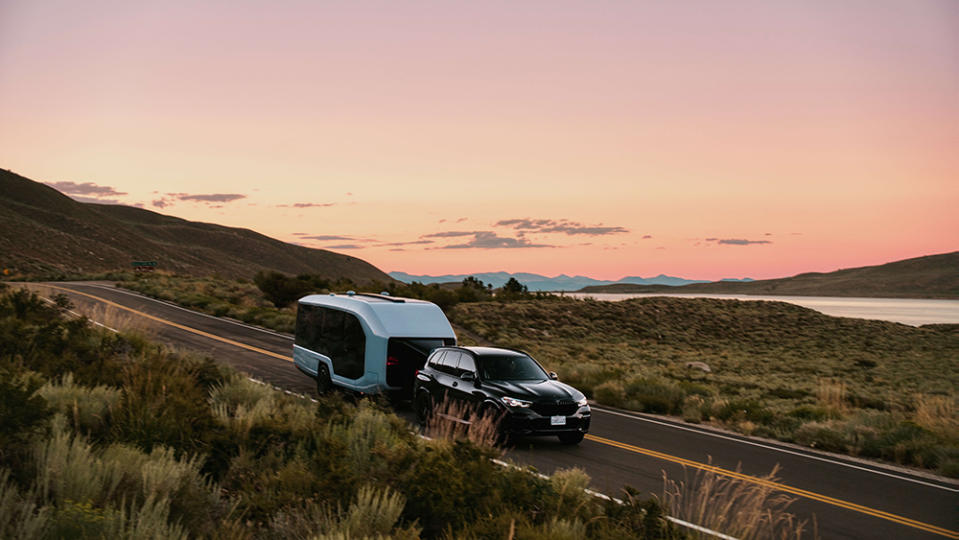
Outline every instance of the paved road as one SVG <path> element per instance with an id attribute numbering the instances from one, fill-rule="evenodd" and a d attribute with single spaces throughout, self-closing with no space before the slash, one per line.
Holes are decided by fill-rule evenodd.
<path id="1" fill-rule="evenodd" d="M 821 453 L 769 441 L 748 438 L 658 417 L 596 407 L 590 433 L 580 446 L 570 447 L 548 439 L 526 439 L 506 455 L 517 463 L 531 465 L 547 475 L 558 468 L 581 467 L 592 477 L 594 488 L 615 497 L 626 484 L 648 493 L 662 493 L 664 471 L 673 480 L 691 479 L 702 468 L 755 483 L 764 483 L 797 499 L 789 509 L 799 518 L 815 522 L 820 538 L 959 538 L 959 483 L 932 476 Z M 157 339 L 175 346 L 207 354 L 257 378 L 295 392 L 310 394 L 313 390 L 312 381 L 291 366 L 291 337 L 198 313 L 103 284 L 87 283 L 49 283 L 69 295 L 81 313 L 105 303 L 149 324 Z M 773 483 L 760 479 L 778 465 L 777 480 Z"/>

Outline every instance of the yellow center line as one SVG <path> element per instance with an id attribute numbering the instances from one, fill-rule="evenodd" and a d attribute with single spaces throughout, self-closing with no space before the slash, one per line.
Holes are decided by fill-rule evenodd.
<path id="1" fill-rule="evenodd" d="M 712 465 L 702 463 L 608 439 L 587 433 L 585 438 L 591 441 L 651 457 L 668 461 L 689 467 L 741 480 L 835 506 L 869 515 L 946 537 L 959 540 L 959 532 L 947 529 L 883 511 L 842 500 L 761 478 L 751 476 Z"/>
<path id="2" fill-rule="evenodd" d="M 106 304 L 112 307 L 136 314 L 156 322 L 224 343 L 286 361 L 292 362 L 292 358 L 270 351 L 233 340 L 180 324 L 119 304 L 98 296 L 73 289 L 54 285 L 44 284 L 46 286 L 66 291 L 93 299 Z"/>
<path id="3" fill-rule="evenodd" d="M 608 439 L 587 433 L 585 438 L 591 441 L 683 465 L 689 467 L 749 482 L 799 496 L 897 523 L 949 538 L 959 540 L 959 532 L 850 502 L 764 479 L 751 476 L 712 465 L 702 463 Z M 291 357 L 276 353 L 180 324 L 127 307 L 98 296 L 68 288 L 45 284 L 50 287 L 63 290 L 99 301 L 116 308 L 133 313 L 163 324 L 231 345 L 286 361 L 292 361 Z"/>

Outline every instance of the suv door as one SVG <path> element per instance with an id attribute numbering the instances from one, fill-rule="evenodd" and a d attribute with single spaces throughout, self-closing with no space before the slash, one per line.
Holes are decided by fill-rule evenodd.
<path id="1" fill-rule="evenodd" d="M 475 360 L 471 353 L 465 352 L 461 352 L 456 371 L 456 379 L 453 383 L 453 392 L 456 399 L 471 407 L 479 406 L 483 400 L 483 396 L 476 386 L 477 372 Z M 472 375 L 472 380 L 463 378 L 467 373 Z"/>
<path id="2" fill-rule="evenodd" d="M 434 375 L 437 392 L 433 394 L 435 404 L 440 404 L 445 401 L 456 398 L 453 392 L 458 385 L 457 367 L 461 353 L 455 350 L 448 350 L 444 356 L 437 365 Z"/>

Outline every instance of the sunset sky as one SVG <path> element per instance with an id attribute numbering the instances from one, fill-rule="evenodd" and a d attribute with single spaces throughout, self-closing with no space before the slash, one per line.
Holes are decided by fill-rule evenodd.
<path id="1" fill-rule="evenodd" d="M 581 274 L 603 279 L 668 274 L 692 279 L 765 278 L 873 264 L 959 249 L 959 1 L 549 2 L 92 1 L 0 0 L 0 167 L 56 187 L 79 200 L 126 203 L 185 218 L 253 229 L 282 240 L 359 256 L 386 271 L 433 274 L 497 271 Z"/>

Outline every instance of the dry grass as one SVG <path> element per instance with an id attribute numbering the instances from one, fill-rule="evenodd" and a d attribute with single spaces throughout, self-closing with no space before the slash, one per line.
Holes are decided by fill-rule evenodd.
<path id="1" fill-rule="evenodd" d="M 762 482 L 774 482 L 778 466 L 768 475 L 760 478 L 760 483 L 749 482 L 703 470 L 698 471 L 692 480 L 677 481 L 669 480 L 664 472 L 663 500 L 673 517 L 744 540 L 757 539 L 777 539 L 802 538 L 808 534 L 807 521 L 798 519 L 786 510 L 795 500 Z M 692 538 L 704 538 L 698 533 L 691 531 Z M 813 522 L 812 537 L 818 537 Z"/>
<path id="2" fill-rule="evenodd" d="M 817 382 L 816 394 L 817 398 L 821 405 L 838 411 L 842 411 L 845 403 L 846 389 L 846 383 L 840 379 L 819 378 Z"/>
<path id="3" fill-rule="evenodd" d="M 69 302 L 69 298 L 61 289 L 41 284 L 23 283 L 18 285 L 36 293 L 46 300 L 68 309 L 74 314 L 85 317 L 93 323 L 115 331 L 133 333 L 147 339 L 155 338 L 156 330 L 149 320 L 120 308 L 99 302 L 91 304 L 84 302 L 79 306 Z"/>
<path id="4" fill-rule="evenodd" d="M 85 316 L 92 321 L 121 332 L 131 332 L 140 335 L 145 338 L 150 338 L 155 337 L 156 330 L 149 320 L 143 317 L 115 307 L 101 303 L 97 303 L 91 307 L 78 312 Z"/>
<path id="5" fill-rule="evenodd" d="M 959 409 L 956 408 L 956 396 L 934 396 L 917 394 L 914 419 L 917 424 L 931 431 L 946 434 L 953 437 L 959 437 Z"/>
<path id="6" fill-rule="evenodd" d="M 446 440 L 466 439 L 479 446 L 492 449 L 501 441 L 500 425 L 501 415 L 483 414 L 477 407 L 451 400 L 445 400 L 435 405 L 424 429 L 426 435 L 432 438 Z"/>

